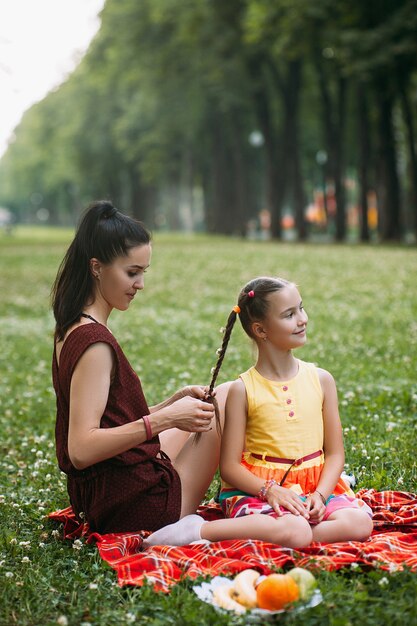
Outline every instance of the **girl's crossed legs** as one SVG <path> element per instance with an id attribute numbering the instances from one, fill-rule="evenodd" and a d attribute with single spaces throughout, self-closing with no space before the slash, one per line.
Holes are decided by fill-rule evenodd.
<path id="1" fill-rule="evenodd" d="M 373 524 L 371 517 L 366 511 L 356 508 L 342 508 L 335 511 L 325 520 L 312 527 L 312 537 L 314 541 L 325 543 L 330 543 L 348 541 L 365 541 L 372 534 Z"/>

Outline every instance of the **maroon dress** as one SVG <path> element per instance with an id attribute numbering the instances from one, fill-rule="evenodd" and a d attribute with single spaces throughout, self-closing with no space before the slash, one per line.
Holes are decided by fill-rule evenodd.
<path id="1" fill-rule="evenodd" d="M 154 530 L 179 519 L 181 506 L 181 486 L 180 479 L 170 460 L 161 450 L 158 436 L 111 458 L 79 471 L 72 465 L 68 453 L 69 404 L 71 379 L 74 369 L 85 350 L 94 343 L 103 342 L 110 345 L 115 354 L 115 369 L 105 410 L 100 423 L 100 428 L 109 428 L 135 421 L 149 412 L 140 381 L 114 337 L 106 327 L 98 323 L 80 325 L 69 334 L 63 345 L 58 368 L 55 350 L 53 355 L 52 372 L 57 404 L 56 429 L 56 450 L 59 467 L 67 476 L 67 486 L 71 504 L 76 515 L 88 521 L 91 530 L 103 533 Z"/>

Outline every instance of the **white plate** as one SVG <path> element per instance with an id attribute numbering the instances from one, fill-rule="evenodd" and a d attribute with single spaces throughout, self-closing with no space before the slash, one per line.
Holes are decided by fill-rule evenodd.
<path id="1" fill-rule="evenodd" d="M 221 612 L 229 612 L 229 610 L 219 607 L 213 600 L 213 591 L 216 587 L 224 585 L 233 586 L 233 580 L 220 576 L 216 576 L 209 582 L 204 582 L 197 586 L 193 586 L 193 590 L 200 600 L 212 605 L 215 609 Z M 250 621 L 256 621 L 260 618 L 267 619 L 273 616 L 284 612 L 289 609 L 284 609 L 273 611 L 257 608 L 245 611 L 247 612 L 242 614 Z M 291 610 L 297 613 L 316 606 L 322 602 L 323 598 L 320 590 L 316 588 L 308 602 L 302 603 L 297 603 Z M 230 611 L 237 615 L 234 611 Z"/>

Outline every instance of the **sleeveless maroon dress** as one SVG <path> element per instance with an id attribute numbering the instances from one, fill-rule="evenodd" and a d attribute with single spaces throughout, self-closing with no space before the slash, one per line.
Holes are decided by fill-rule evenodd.
<path id="1" fill-rule="evenodd" d="M 61 350 L 59 368 L 54 350 L 52 368 L 53 383 L 56 395 L 57 409 L 55 434 L 56 440 L 56 451 L 59 467 L 67 476 L 68 493 L 73 510 L 79 518 L 87 520 L 92 531 L 103 533 L 155 530 L 179 519 L 181 506 L 181 486 L 180 479 L 170 460 L 161 450 L 158 436 L 109 459 L 79 471 L 72 465 L 68 453 L 69 404 L 71 379 L 74 369 L 85 350 L 94 343 L 103 342 L 110 345 L 115 354 L 115 370 L 105 410 L 101 420 L 100 428 L 109 428 L 137 420 L 149 412 L 140 381 L 114 337 L 106 327 L 98 323 L 80 325 L 68 335 Z"/>

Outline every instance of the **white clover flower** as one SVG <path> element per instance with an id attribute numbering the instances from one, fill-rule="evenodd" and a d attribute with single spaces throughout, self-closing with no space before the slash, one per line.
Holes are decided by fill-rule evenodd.
<path id="1" fill-rule="evenodd" d="M 30 563 L 30 558 L 26 556 L 22 558 L 21 561 L 23 563 Z"/>
<path id="2" fill-rule="evenodd" d="M 0 504 L 4 503 L 5 501 L 5 497 L 4 495 L 0 495 Z"/>
<path id="3" fill-rule="evenodd" d="M 59 530 L 53 529 L 55 530 L 52 530 L 51 534 L 54 538 L 58 538 L 60 535 L 60 534 Z"/>
<path id="4" fill-rule="evenodd" d="M 132 623 L 135 622 L 136 618 L 136 616 L 132 613 L 128 612 L 126 615 L 126 620 L 128 623 Z"/>
<path id="5" fill-rule="evenodd" d="M 68 626 L 68 619 L 66 616 L 62 615 L 57 618 L 57 624 L 59 624 L 59 626 Z"/>
<path id="6" fill-rule="evenodd" d="M 17 544 L 17 539 L 14 537 L 10 539 L 10 544 L 15 545 L 13 544 Z"/>
<path id="7" fill-rule="evenodd" d="M 90 583 L 89 585 L 89 589 L 94 590 L 98 588 L 98 584 L 96 583 Z"/>
<path id="8" fill-rule="evenodd" d="M 388 584 L 389 584 L 389 582 L 388 578 L 384 577 L 380 579 L 379 584 L 380 586 L 384 586 Z"/>
<path id="9" fill-rule="evenodd" d="M 14 575 L 14 573 L 10 571 L 9 571 L 5 573 L 5 577 L 8 578 L 12 578 Z"/>
<path id="10" fill-rule="evenodd" d="M 352 563 L 351 564 L 351 569 L 355 570 L 359 568 L 359 564 L 355 562 L 354 562 Z"/>

